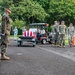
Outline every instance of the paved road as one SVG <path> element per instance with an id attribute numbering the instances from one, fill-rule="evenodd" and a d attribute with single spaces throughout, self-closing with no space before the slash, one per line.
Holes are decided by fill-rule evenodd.
<path id="1" fill-rule="evenodd" d="M 7 60 L 1 61 L 0 59 L 0 75 L 75 75 L 75 47 L 70 48 L 69 46 L 66 46 L 66 48 L 59 48 L 54 46 L 48 45 L 38 45 L 34 48 L 30 46 L 26 46 L 24 45 L 21 47 L 17 47 L 17 45 L 16 41 L 10 40 L 10 44 L 7 50 L 7 55 L 10 56 L 11 59 L 8 62 Z"/>

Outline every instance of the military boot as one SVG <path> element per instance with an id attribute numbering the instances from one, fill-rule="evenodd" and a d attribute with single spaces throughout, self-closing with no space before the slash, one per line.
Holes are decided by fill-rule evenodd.
<path id="1" fill-rule="evenodd" d="M 1 53 L 1 60 L 9 60 L 10 58 L 3 53 Z"/>

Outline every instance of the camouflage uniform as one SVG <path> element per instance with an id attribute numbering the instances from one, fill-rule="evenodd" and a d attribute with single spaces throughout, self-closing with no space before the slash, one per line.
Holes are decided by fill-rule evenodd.
<path id="1" fill-rule="evenodd" d="M 11 28 L 9 17 L 5 12 L 2 17 L 2 25 L 1 34 L 2 32 L 1 39 L 1 52 L 2 54 L 6 52 L 6 48 L 7 48 L 9 42 L 8 38 L 10 34 Z"/>
<path id="2" fill-rule="evenodd" d="M 72 26 L 71 28 L 69 25 L 68 30 L 69 40 L 69 44 L 71 47 L 72 43 L 72 38 L 74 34 L 74 27 Z"/>
<path id="3" fill-rule="evenodd" d="M 59 25 L 56 25 L 54 29 L 55 33 L 55 45 L 58 45 L 59 43 Z"/>
<path id="4" fill-rule="evenodd" d="M 60 39 L 60 46 L 63 46 L 64 48 L 65 44 L 65 37 L 66 29 L 66 25 L 60 25 L 59 27 Z"/>
<path id="5" fill-rule="evenodd" d="M 52 43 L 55 44 L 55 26 L 57 25 L 53 25 L 52 30 Z"/>

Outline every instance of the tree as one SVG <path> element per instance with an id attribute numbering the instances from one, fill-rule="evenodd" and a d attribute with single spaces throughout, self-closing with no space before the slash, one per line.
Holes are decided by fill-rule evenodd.
<path id="1" fill-rule="evenodd" d="M 3 8 L 8 5 L 9 6 L 11 7 L 12 11 L 12 12 L 11 16 L 14 21 L 15 21 L 15 19 L 21 20 L 27 23 L 27 24 L 33 22 L 46 22 L 51 24 L 54 23 L 55 20 L 60 20 L 58 21 L 65 20 L 67 24 L 71 22 L 75 23 L 74 19 L 75 21 L 75 0 L 2 0 L 4 1 L 0 0 L 2 1 L 0 3 L 2 7 L 0 8 Z"/>
<path id="2" fill-rule="evenodd" d="M 49 4 L 50 5 L 48 11 L 48 12 L 50 16 L 50 20 L 54 20 L 52 21 L 57 20 L 61 20 L 59 21 L 64 20 L 68 23 L 71 22 L 75 23 L 74 22 L 75 16 L 75 5 L 73 1 L 69 0 L 59 0 L 58 2 L 56 1 L 51 0 Z"/>
<path id="3" fill-rule="evenodd" d="M 2 4 L 3 7 L 1 8 L 5 8 L 4 7 L 9 5 L 11 7 L 12 11 L 12 12 L 11 16 L 13 20 L 17 19 L 25 21 L 28 23 L 33 22 L 40 21 L 40 22 L 44 21 L 45 18 L 47 14 L 46 13 L 43 8 L 42 8 L 40 4 L 37 3 L 32 0 L 31 1 L 29 0 L 12 0 L 14 1 L 10 0 L 4 0 L 4 2 Z M 5 4 L 6 4 L 6 5 L 5 6 Z"/>

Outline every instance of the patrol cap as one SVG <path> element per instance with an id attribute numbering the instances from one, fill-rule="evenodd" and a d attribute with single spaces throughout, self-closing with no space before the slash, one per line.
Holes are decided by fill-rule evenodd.
<path id="1" fill-rule="evenodd" d="M 70 23 L 70 26 L 73 26 L 73 23 Z"/>
<path id="2" fill-rule="evenodd" d="M 61 21 L 61 23 L 65 23 L 65 21 Z"/>
<path id="3" fill-rule="evenodd" d="M 5 10 L 9 13 L 11 13 L 11 11 L 10 7 L 6 7 Z"/>
<path id="4" fill-rule="evenodd" d="M 54 23 L 57 23 L 57 21 L 54 21 Z"/>

